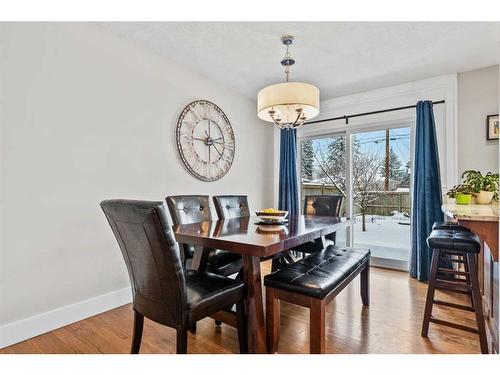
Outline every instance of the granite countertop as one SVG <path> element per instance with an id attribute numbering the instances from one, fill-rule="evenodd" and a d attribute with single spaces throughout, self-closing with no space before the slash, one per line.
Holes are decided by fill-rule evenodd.
<path id="1" fill-rule="evenodd" d="M 499 208 L 498 204 L 488 205 L 479 205 L 475 204 L 467 205 L 458 205 L 454 203 L 446 203 L 442 205 L 442 211 L 448 216 L 455 219 L 460 220 L 488 221 L 499 221 Z"/>

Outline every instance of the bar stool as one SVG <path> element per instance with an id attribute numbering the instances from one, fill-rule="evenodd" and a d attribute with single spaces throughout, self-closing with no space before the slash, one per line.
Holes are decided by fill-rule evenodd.
<path id="1" fill-rule="evenodd" d="M 433 225 L 432 230 L 454 230 L 467 232 L 471 232 L 470 229 L 455 222 L 435 222 Z M 447 276 L 456 281 L 463 281 L 468 282 L 469 275 L 465 275 L 465 280 L 461 278 L 457 275 L 455 275 L 448 273 Z M 464 270 L 468 273 L 468 265 L 466 262 L 462 262 Z M 469 292 L 469 296 L 472 307 L 473 305 L 473 301 L 472 294 L 473 293 Z"/>
<path id="2" fill-rule="evenodd" d="M 488 348 L 482 304 L 477 272 L 476 257 L 480 250 L 480 239 L 476 234 L 469 231 L 450 229 L 434 229 L 427 240 L 428 245 L 432 250 L 432 261 L 424 315 L 421 336 L 427 338 L 430 322 L 478 334 L 480 341 L 481 353 L 488 353 Z M 467 326 L 435 318 L 432 315 L 433 304 L 469 311 L 475 313 L 477 328 Z M 436 289 L 466 294 L 472 297 L 471 306 L 453 303 L 434 299 Z M 441 268 L 439 263 L 448 255 L 455 255 L 457 258 L 446 258 L 447 261 L 464 264 L 465 271 L 459 271 Z M 464 280 L 456 278 L 452 281 L 442 278 L 443 275 L 465 276 Z"/>
<path id="3" fill-rule="evenodd" d="M 455 222 L 435 222 L 433 225 L 432 230 L 454 230 L 468 232 L 470 233 L 472 231 L 470 229 Z M 456 275 L 449 273 L 445 274 L 451 279 L 455 281 L 462 282 L 468 282 L 469 275 L 464 275 L 464 279 L 459 277 L 461 275 Z M 464 261 L 463 263 L 463 268 L 466 273 L 469 273 L 468 267 L 468 263 Z M 471 290 L 469 293 L 469 297 L 472 308 L 474 305 L 473 299 Z M 463 261 L 463 257 L 459 257 L 462 259 Z M 447 258 L 448 262 L 450 260 Z"/>

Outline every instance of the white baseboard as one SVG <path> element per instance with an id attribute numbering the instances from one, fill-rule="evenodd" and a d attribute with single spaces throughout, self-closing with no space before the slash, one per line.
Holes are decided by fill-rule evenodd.
<path id="1" fill-rule="evenodd" d="M 59 308 L 37 315 L 1 326 L 0 327 L 0 349 L 61 327 L 129 303 L 132 301 L 131 287 L 128 287 L 123 289 L 112 292 Z"/>

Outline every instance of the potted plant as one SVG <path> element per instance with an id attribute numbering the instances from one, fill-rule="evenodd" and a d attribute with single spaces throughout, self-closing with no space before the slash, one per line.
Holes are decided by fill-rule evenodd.
<path id="1" fill-rule="evenodd" d="M 464 183 L 464 184 L 455 185 L 447 192 L 447 196 L 455 199 L 457 204 L 462 205 L 467 205 L 471 203 L 472 196 L 474 195 L 473 189 L 471 187 Z"/>
<path id="2" fill-rule="evenodd" d="M 476 198 L 476 202 L 479 204 L 490 204 L 493 199 L 498 200 L 498 189 L 499 175 L 489 172 L 483 176 L 481 172 L 472 170 L 467 170 L 462 174 L 462 178 L 464 178 L 464 184 L 470 186 Z"/>

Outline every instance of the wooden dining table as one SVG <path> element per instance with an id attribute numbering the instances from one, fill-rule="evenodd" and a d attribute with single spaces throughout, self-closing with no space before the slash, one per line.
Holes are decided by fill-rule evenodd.
<path id="1" fill-rule="evenodd" d="M 324 236 L 338 231 L 350 225 L 350 220 L 346 218 L 296 215 L 288 217 L 288 222 L 284 225 L 260 225 L 258 217 L 250 217 L 198 222 L 173 226 L 174 235 L 179 243 L 194 245 L 195 251 L 192 261 L 191 268 L 201 270 L 206 268 L 209 252 L 213 249 L 225 250 L 241 254 L 243 261 L 243 274 L 247 289 L 246 305 L 248 329 L 248 348 L 251 353 L 266 353 L 266 336 L 260 265 L 262 259 L 268 258 L 284 252 L 304 243 L 311 241 L 317 242 L 319 247 L 323 245 Z"/>

